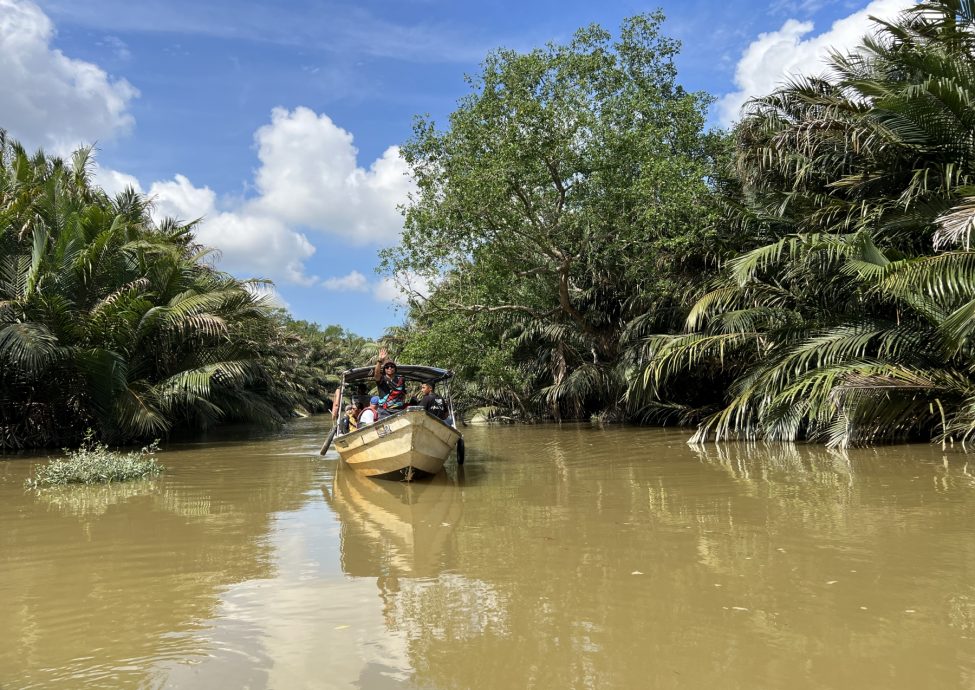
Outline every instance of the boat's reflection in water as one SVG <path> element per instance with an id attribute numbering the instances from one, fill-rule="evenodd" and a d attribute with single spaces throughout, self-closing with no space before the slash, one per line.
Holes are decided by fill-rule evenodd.
<path id="1" fill-rule="evenodd" d="M 340 461 L 337 466 L 331 488 L 322 486 L 325 499 L 341 521 L 341 562 L 343 571 L 349 576 L 387 578 L 434 578 L 443 571 L 450 556 L 451 536 L 463 513 L 461 491 L 455 480 L 442 472 L 420 482 L 400 482 L 362 477 Z"/>
<path id="2" fill-rule="evenodd" d="M 365 646 L 382 650 L 381 659 L 370 657 L 368 651 L 361 653 L 365 662 L 359 680 L 364 688 L 374 686 L 366 680 L 381 674 L 385 681 L 417 683 L 429 651 L 455 645 L 462 648 L 491 629 L 505 629 L 506 607 L 494 585 L 461 573 L 457 526 L 463 516 L 463 477 L 455 478 L 442 472 L 431 478 L 407 483 L 361 477 L 339 461 L 331 487 L 322 487 L 325 499 L 340 520 L 340 554 L 342 571 L 357 580 L 375 579 L 385 632 Z"/>

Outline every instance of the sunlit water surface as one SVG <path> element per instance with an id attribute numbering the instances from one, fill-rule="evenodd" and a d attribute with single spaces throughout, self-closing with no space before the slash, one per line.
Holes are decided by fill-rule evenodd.
<path id="1" fill-rule="evenodd" d="M 309 418 L 272 435 L 220 435 L 199 443 L 172 446 L 159 456 L 168 470 L 155 481 L 26 493 L 23 482 L 38 459 L 0 460 L 0 688 L 518 688 L 975 688 L 975 475 L 962 451 L 923 445 L 832 453 L 818 447 L 735 446 L 692 448 L 680 431 L 578 426 L 467 428 L 467 464 L 431 481 L 407 485 L 357 478 L 332 455 L 319 458 L 324 420 Z"/>

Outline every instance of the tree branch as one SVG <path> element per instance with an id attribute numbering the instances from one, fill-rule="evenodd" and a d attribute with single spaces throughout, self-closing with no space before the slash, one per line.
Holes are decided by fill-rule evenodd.
<path id="1" fill-rule="evenodd" d="M 585 333 L 595 338 L 600 338 L 600 333 L 592 327 L 581 312 L 580 312 L 572 305 L 569 292 L 570 288 L 569 281 L 569 271 L 571 264 L 568 259 L 560 265 L 558 274 L 559 280 L 559 300 L 561 310 L 580 326 Z"/>
<path id="2" fill-rule="evenodd" d="M 560 215 L 564 207 L 568 189 L 563 183 L 557 167 L 556 163 L 546 158 L 544 161 L 550 173 L 553 182 L 559 194 L 559 198 L 557 204 L 557 211 Z"/>
<path id="3" fill-rule="evenodd" d="M 539 311 L 525 305 L 509 304 L 498 305 L 466 304 L 455 302 L 445 302 L 441 304 L 434 304 L 430 302 L 426 308 L 429 312 L 440 313 L 453 313 L 460 312 L 470 314 L 504 312 L 523 313 L 537 319 L 546 319 L 557 313 L 560 309 L 553 309 L 546 311 Z"/>

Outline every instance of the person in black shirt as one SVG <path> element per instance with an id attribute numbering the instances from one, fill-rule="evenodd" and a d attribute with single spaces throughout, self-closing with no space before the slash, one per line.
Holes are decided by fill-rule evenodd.
<path id="1" fill-rule="evenodd" d="M 409 404 L 422 406 L 424 409 L 440 419 L 446 419 L 449 411 L 445 399 L 435 392 L 434 384 L 425 382 L 421 384 L 421 388 L 420 393 L 411 400 Z"/>

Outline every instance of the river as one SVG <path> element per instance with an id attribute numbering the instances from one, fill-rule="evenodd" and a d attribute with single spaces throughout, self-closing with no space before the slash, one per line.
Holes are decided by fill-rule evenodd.
<path id="1" fill-rule="evenodd" d="M 659 429 L 575 426 L 475 427 L 466 429 L 467 463 L 431 481 L 408 485 L 358 478 L 330 455 L 320 458 L 323 419 L 305 419 L 274 433 L 218 434 L 199 442 L 170 445 L 158 457 L 168 470 L 155 481 L 28 492 L 23 484 L 37 458 L 0 459 L 0 688 L 426 688 L 438 690 L 469 688 L 946 688 L 975 687 L 975 471 L 961 449 L 919 445 L 835 453 L 813 446 L 687 446 L 687 433 Z"/>

